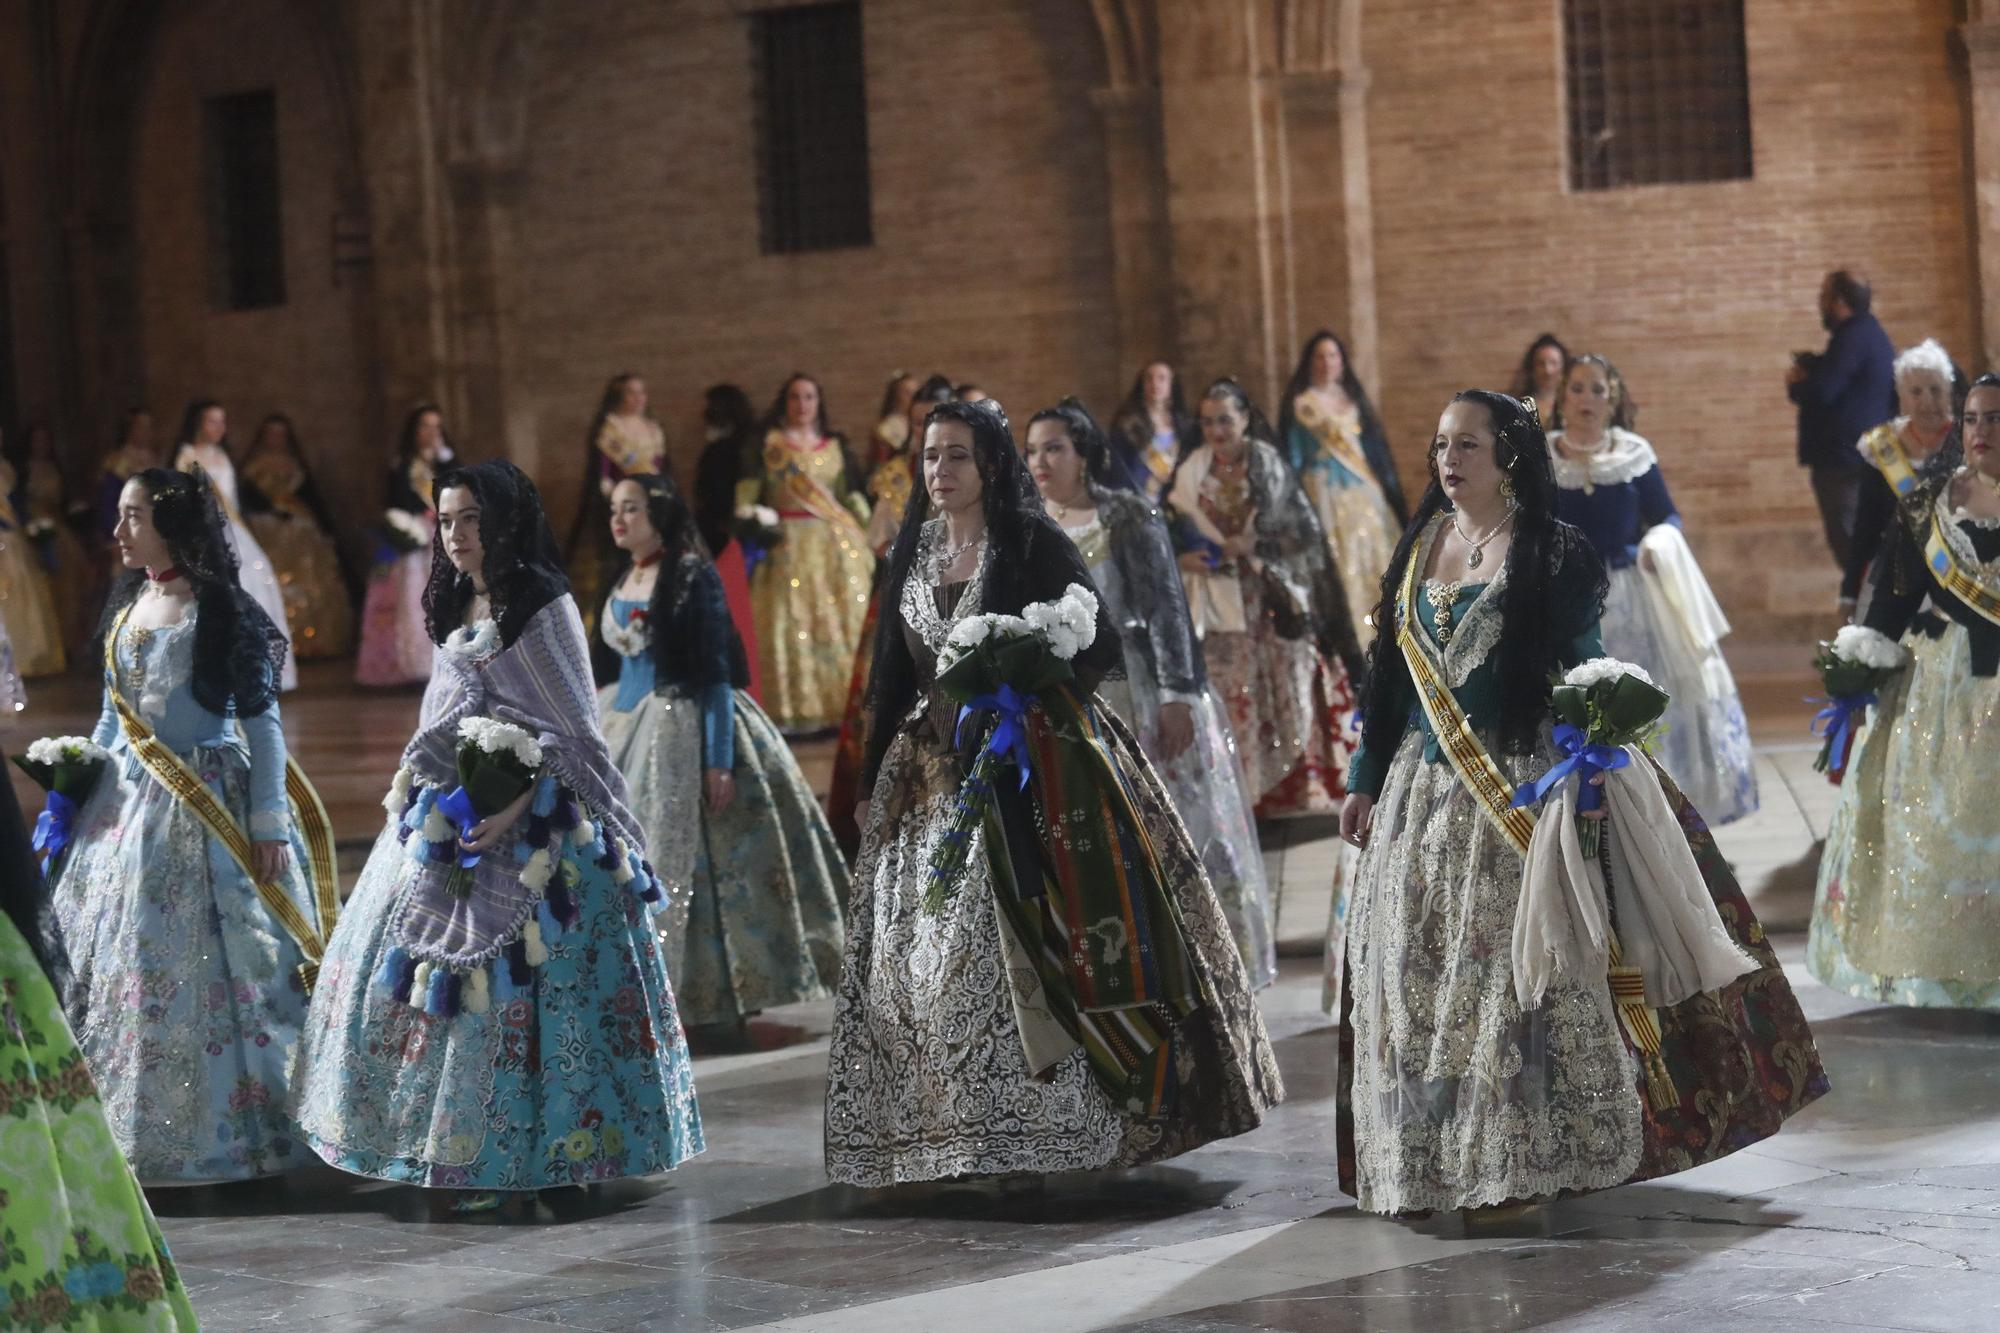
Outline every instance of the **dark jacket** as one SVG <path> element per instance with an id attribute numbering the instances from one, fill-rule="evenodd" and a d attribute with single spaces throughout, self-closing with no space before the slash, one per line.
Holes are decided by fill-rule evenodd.
<path id="1" fill-rule="evenodd" d="M 1807 365 L 1807 378 L 1789 387 L 1789 397 L 1797 407 L 1797 458 L 1800 465 L 1860 470 L 1868 466 L 1856 453 L 1855 445 L 1866 431 L 1896 416 L 1897 402 L 1893 371 L 1894 349 L 1886 333 L 1871 312 L 1852 316 L 1833 331 L 1825 351 Z"/>

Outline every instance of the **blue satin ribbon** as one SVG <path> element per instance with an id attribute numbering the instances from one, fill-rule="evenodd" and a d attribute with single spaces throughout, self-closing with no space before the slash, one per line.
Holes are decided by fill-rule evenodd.
<path id="1" fill-rule="evenodd" d="M 436 809 L 455 825 L 461 840 L 468 838 L 481 819 L 469 795 L 462 785 L 437 799 Z M 470 869 L 480 864 L 481 854 L 467 851 L 460 846 L 457 863 L 461 868 Z"/>
<path id="2" fill-rule="evenodd" d="M 1589 743 L 1584 732 L 1569 723 L 1558 723 L 1553 730 L 1554 742 L 1566 756 L 1536 781 L 1518 786 L 1510 808 L 1519 808 L 1540 802 L 1559 784 L 1574 773 L 1580 780 L 1577 809 L 1581 813 L 1597 810 L 1604 801 L 1603 789 L 1589 781 L 1600 773 L 1628 766 L 1632 757 L 1623 747 Z"/>
<path id="3" fill-rule="evenodd" d="M 1836 696 L 1831 698 L 1808 697 L 1805 702 L 1827 704 L 1814 717 L 1809 729 L 1811 735 L 1829 737 L 1829 761 L 1837 763 L 1845 748 L 1856 717 L 1878 702 L 1878 695 L 1872 691 L 1859 694 Z"/>
<path id="4" fill-rule="evenodd" d="M 37 819 L 31 843 L 34 850 L 42 854 L 44 868 L 65 849 L 71 838 L 72 823 L 79 806 L 60 792 L 51 790 L 47 794 L 45 806 Z"/>
<path id="5" fill-rule="evenodd" d="M 1033 695 L 1023 695 L 1004 682 L 995 693 L 975 697 L 960 709 L 954 735 L 954 745 L 962 743 L 962 733 L 967 718 L 977 711 L 993 711 L 998 715 L 995 725 L 983 748 L 1010 760 L 1020 769 L 1019 787 L 1025 788 L 1029 780 L 1031 764 L 1025 729 L 1025 713 L 1034 701 Z"/>

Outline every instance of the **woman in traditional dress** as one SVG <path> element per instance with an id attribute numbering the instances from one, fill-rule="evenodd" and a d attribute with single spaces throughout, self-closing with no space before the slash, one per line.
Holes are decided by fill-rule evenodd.
<path id="1" fill-rule="evenodd" d="M 908 418 L 912 399 L 919 386 L 919 378 L 899 369 L 890 377 L 885 386 L 876 424 L 871 432 L 867 468 L 870 474 L 887 458 L 907 453 L 910 439 Z"/>
<path id="2" fill-rule="evenodd" d="M 1283 1094 L 1275 1060 L 1222 910 L 1165 792 L 1128 729 L 1089 693 L 1120 660 L 1117 632 L 1098 606 L 1094 639 L 1071 659 L 1078 678 L 1062 694 L 1088 736 L 1066 746 L 1028 712 L 1037 780 L 1022 788 L 1010 777 L 994 784 L 999 846 L 976 825 L 938 910 L 927 909 L 932 860 L 953 824 L 966 754 L 954 740 L 960 705 L 935 685 L 936 660 L 953 625 L 974 614 L 1019 614 L 1030 604 L 1089 592 L 1090 577 L 1074 547 L 1042 512 L 1002 411 L 992 402 L 936 406 L 922 440 L 923 481 L 893 550 L 874 677 L 863 839 L 833 1027 L 826 1112 L 826 1165 L 832 1180 L 871 1187 L 954 1177 L 1104 1168 L 1153 1162 L 1253 1128 Z M 1144 978 L 1107 964 L 1107 948 L 1152 960 Z M 1117 845 L 1128 849 L 1122 875 L 1105 862 Z M 1052 941 L 1074 927 L 1075 956 Z M 1060 853 L 1042 831 L 1067 830 Z M 986 729 L 969 723 L 968 746 Z"/>
<path id="3" fill-rule="evenodd" d="M 56 452 L 54 437 L 48 425 L 34 422 L 25 429 L 19 466 L 21 493 L 18 509 L 48 577 L 52 601 L 62 628 L 66 657 L 86 648 L 103 591 L 95 565 L 72 527 L 76 507 L 69 500 L 69 487 Z"/>
<path id="4" fill-rule="evenodd" d="M 1559 413 L 1570 361 L 1568 349 L 1553 333 L 1543 332 L 1525 351 L 1514 377 L 1512 392 L 1516 398 L 1531 398 L 1539 405 L 1547 405 L 1551 414 L 1548 419 L 1551 425 L 1561 425 Z"/>
<path id="5" fill-rule="evenodd" d="M 212 480 L 201 474 L 149 468 L 126 483 L 117 537 L 127 573 L 108 605 L 102 644 L 106 689 L 93 740 L 112 755 L 81 807 L 53 884 L 56 921 L 75 976 L 65 995 L 67 1013 L 100 1088 L 113 1134 L 146 1184 L 216 1182 L 274 1174 L 302 1165 L 289 1114 L 290 1073 L 305 1007 L 305 985 L 338 901 L 331 837 L 318 797 L 287 757 L 276 687 L 287 646 L 282 632 L 238 583 L 236 558 Z"/>
<path id="6" fill-rule="evenodd" d="M 2000 477 L 2000 377 L 1988 372 L 1973 383 L 1961 418 L 1965 464 L 1941 475 L 1934 471 L 1899 502 L 1895 528 L 1875 567 L 1863 623 L 1901 642 L 1908 664 L 1882 689 L 1871 722 L 1855 746 L 1822 856 L 1806 961 L 1815 978 L 1856 997 L 1891 1004 L 2000 1010 L 2000 809 L 1992 798 L 2000 776 Z"/>
<path id="7" fill-rule="evenodd" d="M 432 570 L 435 522 L 434 477 L 436 472 L 456 457 L 439 407 L 425 402 L 408 412 L 400 432 L 395 462 L 387 481 L 386 530 L 364 599 L 356 676 L 360 685 L 380 687 L 400 686 L 430 680 L 434 647 L 427 626 L 424 598 Z"/>
<path id="8" fill-rule="evenodd" d="M 787 734 L 807 734 L 837 727 L 867 609 L 875 562 L 866 540 L 868 508 L 846 440 L 831 429 L 819 384 L 813 377 L 796 373 L 785 382 L 766 420 L 762 448 L 750 474 L 738 483 L 738 505 L 765 505 L 778 513 L 780 538 L 752 571 L 752 595 L 766 706 L 773 720 Z"/>
<path id="9" fill-rule="evenodd" d="M 1100 695 L 1132 729 L 1169 791 L 1230 924 L 1253 989 L 1261 989 L 1276 979 L 1272 910 L 1243 767 L 1223 710 L 1210 687 L 1166 526 L 1157 508 L 1121 484 L 1104 432 L 1075 398 L 1039 412 L 1029 421 L 1023 454 L 1047 513 L 1076 545 L 1119 634 L 1124 659 L 1100 684 Z"/>
<path id="10" fill-rule="evenodd" d="M 325 506 L 290 417 L 272 413 L 261 423 L 242 468 L 249 525 L 278 571 L 294 653 L 301 659 L 345 656 L 355 649 L 355 609 L 343 571 L 332 520 Z"/>
<path id="11" fill-rule="evenodd" d="M 47 946 L 47 896 L 10 783 L 0 783 L 0 1068 L 8 1079 L 6 1115 L 0 1117 L 0 1199 L 5 1199 L 7 1244 L 0 1247 L 0 1323 L 10 1329 L 196 1329 L 195 1318 L 161 1232 L 110 1128 L 84 1056 L 64 1017 L 54 984 L 62 962 Z"/>
<path id="12" fill-rule="evenodd" d="M 733 384 L 716 384 L 705 390 L 702 420 L 705 444 L 697 462 L 692 502 L 697 528 L 713 559 L 737 633 L 743 642 L 749 673 L 747 689 L 753 699 L 761 699 L 761 672 L 748 579 L 749 570 L 744 544 L 736 537 L 735 489 L 749 459 L 755 456 L 759 437 L 755 410 L 743 389 Z"/>
<path id="13" fill-rule="evenodd" d="M 1609 360 L 1592 352 L 1572 358 L 1564 395 L 1564 429 L 1550 434 L 1559 517 L 1585 534 L 1608 570 L 1609 592 L 1601 621 L 1605 652 L 1645 668 L 1670 696 L 1660 748 L 1664 767 L 1713 827 L 1754 813 L 1759 804 L 1752 749 L 1740 697 L 1719 645 L 1731 628 L 1681 533 L 1681 523 L 1650 443 L 1630 429 L 1637 413 L 1626 383 Z"/>
<path id="14" fill-rule="evenodd" d="M 1332 331 L 1320 330 L 1307 340 L 1280 404 L 1279 440 L 1312 505 L 1332 547 L 1350 607 L 1369 607 L 1378 594 L 1380 578 L 1408 513 L 1403 491 L 1379 418 L 1348 357 L 1345 345 Z M 1359 628 L 1365 645 L 1372 632 L 1366 622 Z"/>
<path id="15" fill-rule="evenodd" d="M 141 405 L 126 410 L 117 444 L 102 460 L 92 498 L 97 531 L 116 565 L 117 559 L 114 532 L 119 520 L 119 502 L 126 482 L 139 471 L 163 465 L 156 443 L 152 412 Z"/>
<path id="16" fill-rule="evenodd" d="M 1143 366 L 1126 397 L 1112 417 L 1111 441 L 1116 465 L 1128 478 L 1128 484 L 1155 505 L 1162 503 L 1181 458 L 1199 441 L 1199 431 L 1193 415 L 1189 413 L 1178 374 L 1170 363 L 1160 359 Z"/>
<path id="17" fill-rule="evenodd" d="M 742 687 L 748 677 L 744 650 L 731 622 L 719 579 L 698 540 L 688 508 L 665 479 L 643 474 L 621 480 L 612 495 L 612 538 L 628 558 L 601 617 L 601 638 L 619 656 L 619 680 L 599 693 L 606 743 L 627 784 L 629 805 L 648 841 L 669 905 L 659 920 L 682 1022 L 740 1040 L 746 1018 L 768 1008 L 824 997 L 838 978 L 847 872 L 824 814 L 784 740 Z"/>
<path id="18" fill-rule="evenodd" d="M 583 628 L 533 483 L 512 463 L 493 461 L 439 472 L 433 574 L 424 605 L 438 654 L 417 727 L 384 803 L 389 815 L 326 952 L 305 1035 L 297 1117 L 309 1146 L 331 1165 L 359 1175 L 458 1192 L 453 1207 L 471 1211 L 501 1207 L 504 1195 L 665 1171 L 702 1148 L 687 1050 L 651 913 L 665 902 L 601 733 Z M 533 770 L 519 798 L 487 815 L 457 793 L 459 752 L 502 724 L 514 729 L 517 761 Z"/>
<path id="19" fill-rule="evenodd" d="M 584 490 L 566 547 L 566 568 L 588 632 L 594 630 L 601 602 L 619 558 L 608 537 L 609 496 L 616 483 L 628 475 L 666 473 L 664 428 L 648 411 L 649 397 L 644 379 L 634 372 L 620 372 L 607 381 L 586 436 Z"/>
<path id="20" fill-rule="evenodd" d="M 837 739 L 827 801 L 830 824 L 843 853 L 851 858 L 858 849 L 861 832 L 852 815 L 861 794 L 859 783 L 868 725 L 865 708 L 880 614 L 880 591 L 886 572 L 886 558 L 903 519 L 915 480 L 914 448 L 908 447 L 881 460 L 871 472 L 867 489 L 872 506 L 869 525 L 869 544 L 876 561 L 876 574 L 862 631 L 856 649 Z M 933 407 L 954 397 L 950 379 L 934 373 L 909 397 L 903 441 L 911 447 L 921 441 L 924 423 Z"/>
<path id="21" fill-rule="evenodd" d="M 1532 1005 L 1518 1000 L 1513 951 L 1531 811 L 1508 808 L 1514 788 L 1539 776 L 1559 757 L 1549 738 L 1551 674 L 1596 655 L 1606 577 L 1586 537 L 1555 517 L 1556 489 L 1544 433 L 1532 407 L 1505 394 L 1465 390 L 1443 412 L 1430 459 L 1434 477 L 1397 549 L 1379 606 L 1365 711 L 1368 726 L 1340 823 L 1343 837 L 1364 847 L 1352 896 L 1338 1080 L 1342 1185 L 1368 1212 L 1409 1213 L 1530 1201 L 1681 1171 L 1760 1140 L 1827 1087 L 1811 1037 L 1777 960 L 1695 809 L 1662 778 L 1657 781 L 1703 880 L 1727 954 L 1747 975 L 1654 1012 L 1628 991 L 1615 1002 L 1608 973 L 1563 971 Z M 1645 981 L 1617 964 L 1611 966 L 1624 983 Z"/>
<path id="22" fill-rule="evenodd" d="M 22 487 L 13 462 L 0 452 L 0 621 L 4 621 L 21 675 L 29 677 L 61 673 L 66 665 L 63 635 L 40 550 L 28 532 L 26 521 L 14 500 Z"/>
<path id="23" fill-rule="evenodd" d="M 1183 580 L 1212 683 L 1226 707 L 1259 817 L 1335 811 L 1345 790 L 1342 776 L 1356 740 L 1352 680 L 1358 679 L 1363 657 L 1339 573 L 1314 509 L 1271 439 L 1268 425 L 1237 382 L 1224 379 L 1211 386 L 1202 399 L 1200 420 L 1205 442 L 1182 460 L 1166 503 L 1181 519 L 1176 535 Z"/>
<path id="24" fill-rule="evenodd" d="M 186 472 L 198 466 L 214 487 L 227 523 L 227 530 L 239 563 L 241 585 L 288 638 L 286 605 L 277 570 L 245 522 L 233 454 L 227 441 L 227 422 L 224 407 L 211 399 L 192 402 L 183 415 L 173 467 Z M 298 684 L 294 655 L 289 651 L 284 655 L 280 689 L 288 692 Z"/>
<path id="25" fill-rule="evenodd" d="M 1932 338 L 1903 351 L 1892 364 L 1902 412 L 1897 418 L 1867 431 L 1855 446 L 1868 467 L 1861 485 L 1849 558 L 1843 572 L 1839 608 L 1846 616 L 1854 613 L 1869 570 L 1881 551 L 1895 543 L 1897 502 L 1925 482 L 1958 469 L 1963 457 L 1957 429 L 1959 372 L 1944 348 Z"/>

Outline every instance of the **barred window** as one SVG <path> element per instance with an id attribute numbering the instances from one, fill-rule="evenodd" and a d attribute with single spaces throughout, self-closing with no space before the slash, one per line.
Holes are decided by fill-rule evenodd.
<path id="1" fill-rule="evenodd" d="M 821 3 L 765 10 L 751 15 L 757 118 L 758 182 L 761 250 L 768 254 L 805 252 L 873 244 L 861 14 L 858 3 Z"/>
<path id="2" fill-rule="evenodd" d="M 267 89 L 206 99 L 204 105 L 203 128 L 209 242 L 211 299 L 221 309 L 240 310 L 281 305 L 285 292 L 275 93 Z"/>
<path id="3" fill-rule="evenodd" d="M 1743 0 L 1563 0 L 1570 186 L 1579 191 L 1651 184 L 1742 179 L 1753 175 Z"/>

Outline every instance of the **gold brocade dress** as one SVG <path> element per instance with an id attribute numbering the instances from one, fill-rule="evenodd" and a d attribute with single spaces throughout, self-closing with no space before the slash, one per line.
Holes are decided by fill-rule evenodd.
<path id="1" fill-rule="evenodd" d="M 61 626 L 55 610 L 49 583 L 37 546 L 27 532 L 23 518 L 15 511 L 9 498 L 18 486 L 13 466 L 0 459 L 0 616 L 12 645 L 15 664 L 21 676 L 30 677 L 63 672 L 66 664 Z"/>
<path id="2" fill-rule="evenodd" d="M 794 733 L 823 730 L 839 724 L 869 603 L 875 561 L 862 520 L 849 508 L 845 452 L 836 438 L 825 438 L 808 447 L 795 444 L 775 430 L 765 438 L 760 476 L 746 480 L 739 489 L 739 503 L 763 504 L 778 512 L 782 538 L 754 568 L 751 590 L 766 709 L 781 730 Z"/>
<path id="3" fill-rule="evenodd" d="M 1808 970 L 1826 985 L 1859 998 L 1899 1005 L 2000 1010 L 2000 824 L 1992 797 L 2000 776 L 2000 675 L 1979 666 L 1972 632 L 1959 619 L 1921 617 L 1900 637 L 1908 664 L 1885 685 L 1853 752 L 1822 853 L 1807 952 Z M 2000 520 L 1978 520 L 1950 510 L 1948 495 L 1937 498 L 1943 532 L 1962 564 L 1989 586 L 2000 586 Z"/>
<path id="4" fill-rule="evenodd" d="M 1364 647 L 1374 635 L 1364 617 L 1380 599 L 1380 579 L 1393 557 L 1401 529 L 1385 493 L 1363 453 L 1359 412 L 1351 406 L 1336 414 L 1315 393 L 1301 393 L 1293 404 L 1296 417 L 1287 446 L 1304 490 L 1324 528 Z"/>
<path id="5" fill-rule="evenodd" d="M 355 650 L 355 610 L 343 578 L 335 542 L 300 495 L 307 481 L 305 470 L 291 457 L 265 453 L 245 463 L 244 473 L 270 503 L 271 509 L 248 516 L 248 525 L 276 569 L 294 655 L 301 659 L 347 656 Z"/>

